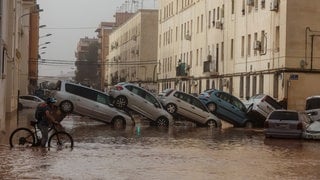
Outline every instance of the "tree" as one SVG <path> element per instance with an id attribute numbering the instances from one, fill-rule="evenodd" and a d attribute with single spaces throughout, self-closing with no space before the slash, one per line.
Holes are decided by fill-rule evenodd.
<path id="1" fill-rule="evenodd" d="M 78 57 L 78 59 L 75 64 L 76 67 L 75 80 L 76 81 L 83 84 L 94 87 L 95 88 L 100 88 L 100 65 L 98 61 L 98 55 L 99 43 L 97 42 L 93 42 L 89 44 L 88 51 Z"/>

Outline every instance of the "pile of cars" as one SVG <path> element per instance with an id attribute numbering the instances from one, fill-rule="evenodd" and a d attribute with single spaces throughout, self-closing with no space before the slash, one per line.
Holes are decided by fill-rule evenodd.
<path id="1" fill-rule="evenodd" d="M 157 95 L 137 85 L 125 82 L 119 83 L 112 87 L 109 92 L 103 92 L 80 84 L 67 81 L 58 81 L 55 90 L 52 91 L 52 96 L 57 99 L 57 104 L 64 113 L 72 113 L 90 117 L 90 118 L 110 124 L 117 129 L 126 127 L 126 125 L 135 125 L 134 115 L 137 114 L 150 121 L 150 124 L 161 127 L 167 127 L 173 124 L 177 120 L 187 120 L 201 127 L 207 127 L 220 128 L 223 120 L 237 127 L 264 127 L 264 132 L 266 137 L 282 137 L 314 139 L 320 139 L 320 96 L 314 96 L 306 98 L 306 111 L 302 112 L 287 110 L 278 102 L 270 96 L 263 94 L 257 94 L 246 101 L 242 101 L 236 97 L 228 93 L 215 89 L 209 89 L 198 95 L 190 94 L 174 89 L 166 89 Z M 44 100 L 31 96 L 21 96 L 19 101 L 23 107 L 31 106 L 34 107 Z M 32 98 L 32 105 L 26 105 L 26 100 Z"/>

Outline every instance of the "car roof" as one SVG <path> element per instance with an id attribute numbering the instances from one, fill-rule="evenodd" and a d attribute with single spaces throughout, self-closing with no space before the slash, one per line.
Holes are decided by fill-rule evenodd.
<path id="1" fill-rule="evenodd" d="M 315 98 L 320 98 L 320 95 L 313 95 L 315 96 L 310 96 L 305 99 L 308 100 Z"/>

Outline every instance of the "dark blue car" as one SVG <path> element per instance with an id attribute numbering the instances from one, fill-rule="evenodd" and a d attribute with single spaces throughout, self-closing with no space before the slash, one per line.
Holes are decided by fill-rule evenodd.
<path id="1" fill-rule="evenodd" d="M 207 90 L 204 92 L 200 94 L 198 98 L 206 105 L 211 112 L 219 117 L 224 120 L 232 124 L 237 127 L 251 127 L 255 124 L 254 123 L 247 115 L 247 109 L 245 106 L 239 99 L 232 95 L 228 93 L 214 89 L 210 89 L 212 90 Z"/>

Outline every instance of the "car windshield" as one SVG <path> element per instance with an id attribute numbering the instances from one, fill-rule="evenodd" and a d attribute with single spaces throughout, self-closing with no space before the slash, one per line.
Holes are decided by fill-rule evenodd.
<path id="1" fill-rule="evenodd" d="M 319 109 L 320 107 L 320 98 L 310 98 L 312 99 L 308 99 L 306 103 L 306 110 L 317 109 Z"/>
<path id="2" fill-rule="evenodd" d="M 287 120 L 298 121 L 298 114 L 297 112 L 293 112 L 279 111 L 273 111 L 270 115 L 269 119 Z"/>

